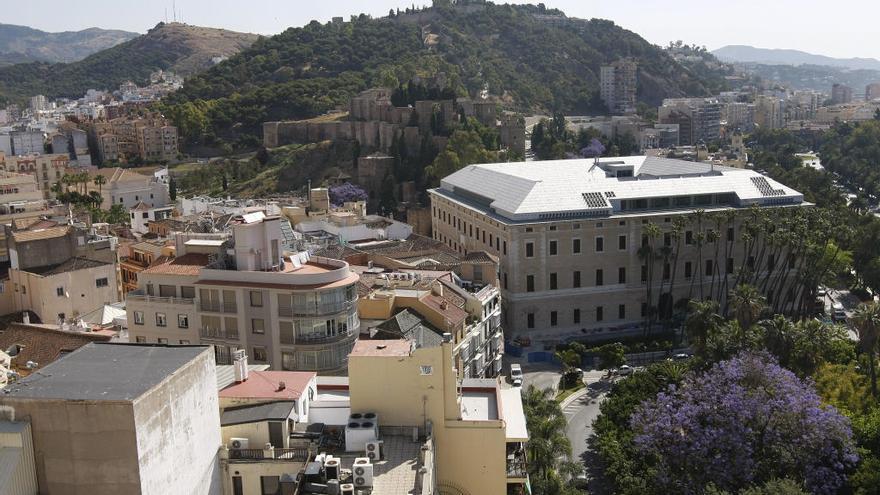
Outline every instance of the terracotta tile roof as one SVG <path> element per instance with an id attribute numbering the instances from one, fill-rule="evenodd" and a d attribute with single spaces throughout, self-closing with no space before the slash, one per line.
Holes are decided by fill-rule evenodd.
<path id="1" fill-rule="evenodd" d="M 219 392 L 219 397 L 228 398 L 268 399 L 277 400 L 296 400 L 304 394 L 309 384 L 315 377 L 317 373 L 311 372 L 283 371 L 250 371 L 247 381 L 234 383 L 226 387 Z M 279 387 L 283 381 L 284 389 Z"/>
<path id="2" fill-rule="evenodd" d="M 142 273 L 149 273 L 175 275 L 198 276 L 200 273 L 200 269 L 209 264 L 210 260 L 208 254 L 194 253 L 188 253 L 178 257 L 171 257 L 163 256 L 158 258 L 147 268 Z"/>
<path id="3" fill-rule="evenodd" d="M 12 234 L 14 240 L 18 243 L 39 240 L 52 239 L 62 237 L 68 234 L 71 228 L 70 226 L 65 225 L 63 226 L 58 226 L 42 229 L 18 231 Z"/>
<path id="4" fill-rule="evenodd" d="M 422 300 L 425 304 L 437 312 L 444 316 L 451 326 L 454 326 L 459 324 L 467 318 L 468 314 L 467 312 L 448 301 L 443 297 L 432 294 L 425 296 Z M 444 303 L 446 303 L 444 308 Z"/>
<path id="5" fill-rule="evenodd" d="M 462 259 L 462 262 L 465 262 L 473 264 L 497 264 L 498 260 L 496 259 L 490 254 L 484 251 L 476 251 L 467 253 Z"/>
<path id="6" fill-rule="evenodd" d="M 94 333 L 64 331 L 58 328 L 51 328 L 47 325 L 27 325 L 20 323 L 12 323 L 6 330 L 0 333 L 0 349 L 6 349 L 14 344 L 19 344 L 24 347 L 13 362 L 21 368 L 29 361 L 37 362 L 41 368 L 55 361 L 62 355 L 73 351 L 91 342 L 105 342 L 111 339 L 111 335 Z"/>
<path id="7" fill-rule="evenodd" d="M 139 201 L 135 206 L 130 209 L 130 211 L 146 211 L 151 210 L 152 206 L 142 201 Z"/>
<path id="8" fill-rule="evenodd" d="M 409 356 L 412 348 L 412 343 L 407 340 L 396 339 L 398 340 L 358 340 L 355 344 L 349 356 L 352 357 L 366 357 L 370 356 L 389 357 L 396 357 Z"/>

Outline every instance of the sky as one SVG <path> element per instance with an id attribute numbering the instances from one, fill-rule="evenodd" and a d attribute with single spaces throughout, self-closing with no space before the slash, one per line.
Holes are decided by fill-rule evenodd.
<path id="1" fill-rule="evenodd" d="M 728 44 L 745 44 L 765 48 L 787 48 L 836 57 L 871 57 L 880 59 L 880 44 L 876 43 L 876 20 L 880 14 L 880 1 L 874 0 L 612 0 L 544 0 L 545 5 L 562 10 L 570 17 L 609 19 L 659 45 L 678 40 L 715 49 Z M 323 0 L 315 2 L 299 0 L 28 0 L 15 9 L 4 9 L 1 22 L 25 25 L 51 32 L 98 27 L 144 32 L 167 17 L 171 21 L 175 5 L 178 19 L 190 24 L 272 35 L 290 27 L 302 26 L 312 20 L 326 21 L 335 16 L 345 17 L 362 12 L 376 16 L 387 15 L 389 9 L 426 4 L 427 0 L 412 1 L 394 0 Z M 526 3 L 515 0 L 508 3 Z"/>

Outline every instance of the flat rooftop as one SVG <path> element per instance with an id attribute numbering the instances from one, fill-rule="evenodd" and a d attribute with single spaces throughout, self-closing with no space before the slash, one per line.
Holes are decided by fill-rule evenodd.
<path id="1" fill-rule="evenodd" d="M 6 398 L 19 399 L 48 399 L 102 401 L 132 401 L 144 394 L 204 352 L 210 352 L 210 347 L 198 345 L 180 346 L 104 343 L 100 344 L 90 343 L 0 391 L 0 403 Z"/>
<path id="2" fill-rule="evenodd" d="M 395 339 L 397 340 L 358 340 L 355 344 L 349 356 L 354 357 L 374 356 L 383 357 L 396 357 L 409 356 L 412 349 L 412 343 L 407 340 Z"/>
<path id="3" fill-rule="evenodd" d="M 463 390 L 461 396 L 461 405 L 462 419 L 470 421 L 478 421 L 499 420 L 499 414 L 496 391 L 494 389 L 490 391 L 469 391 Z"/>

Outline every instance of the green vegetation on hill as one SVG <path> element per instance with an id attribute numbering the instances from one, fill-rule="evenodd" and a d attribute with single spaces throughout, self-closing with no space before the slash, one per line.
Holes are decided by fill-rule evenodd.
<path id="1" fill-rule="evenodd" d="M 51 98 L 60 97 L 79 98 L 90 88 L 115 90 L 122 83 L 128 80 L 141 84 L 147 82 L 150 73 L 159 69 L 168 70 L 187 75 L 203 70 L 211 65 L 211 58 L 215 56 L 230 56 L 248 46 L 257 39 L 256 35 L 175 23 L 169 24 L 160 23 L 146 34 L 94 54 L 76 62 L 54 64 L 46 62 L 36 62 L 0 67 L 0 102 L 4 100 L 21 101 L 36 94 L 43 94 Z"/>
<path id="2" fill-rule="evenodd" d="M 0 61 L 12 61 L 16 63 L 32 61 L 59 62 L 72 62 L 139 36 L 138 33 L 116 30 L 109 30 L 97 28 L 91 28 L 78 31 L 71 31 L 51 33 L 24 26 L 5 24 L 0 24 Z"/>
<path id="3" fill-rule="evenodd" d="M 459 94 L 475 96 L 484 90 L 501 97 L 503 106 L 519 110 L 561 111 L 569 113 L 602 111 L 598 90 L 600 65 L 630 56 L 639 63 L 639 100 L 655 106 L 664 97 L 707 94 L 718 88 L 720 76 L 711 79 L 674 61 L 664 50 L 609 21 L 568 19 L 560 12 L 529 5 L 500 5 L 476 1 L 460 1 L 453 5 L 445 4 L 377 19 L 361 16 L 343 24 L 313 22 L 260 41 L 233 58 L 187 81 L 184 88 L 166 99 L 161 108 L 175 119 L 189 143 L 201 143 L 218 138 L 243 146 L 257 142 L 262 121 L 309 118 L 336 107 L 344 107 L 351 96 L 371 86 L 393 87 L 415 75 L 430 75 L 445 71 L 450 88 Z"/>

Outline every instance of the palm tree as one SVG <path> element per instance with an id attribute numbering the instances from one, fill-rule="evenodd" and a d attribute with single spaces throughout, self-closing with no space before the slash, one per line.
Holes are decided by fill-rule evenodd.
<path id="1" fill-rule="evenodd" d="M 714 301 L 701 301 L 691 300 L 689 304 L 689 311 L 684 326 L 689 340 L 697 355 L 703 356 L 705 354 L 708 337 L 712 331 L 716 329 L 722 324 L 723 320 L 717 313 L 718 309 L 718 304 Z"/>
<path id="2" fill-rule="evenodd" d="M 852 317 L 852 321 L 857 331 L 861 348 L 868 356 L 872 395 L 877 398 L 877 384 L 875 356 L 877 349 L 878 338 L 880 340 L 880 305 L 876 302 L 871 302 L 860 305 L 855 311 Z"/>
<path id="3" fill-rule="evenodd" d="M 660 228 L 655 223 L 649 223 L 643 230 L 644 239 L 641 247 L 639 248 L 638 255 L 644 262 L 646 274 L 646 304 L 647 308 L 646 315 L 646 326 L 645 328 L 646 334 L 650 334 L 653 317 L 653 302 L 652 298 L 653 274 L 655 258 L 654 240 L 662 233 Z"/>
<path id="4" fill-rule="evenodd" d="M 102 186 L 107 183 L 107 178 L 103 175 L 99 174 L 94 177 L 93 182 L 98 188 L 98 193 L 102 195 Z"/>
<path id="5" fill-rule="evenodd" d="M 574 463 L 568 461 L 572 454 L 571 444 L 565 433 L 566 427 L 566 419 L 554 397 L 553 389 L 539 389 L 531 385 L 523 391 L 523 406 L 530 438 L 527 447 L 529 473 L 534 483 L 543 486 L 555 486 L 575 469 Z"/>
<path id="6" fill-rule="evenodd" d="M 730 300 L 730 304 L 734 311 L 735 317 L 743 331 L 748 330 L 757 320 L 766 307 L 766 300 L 754 286 L 742 284 L 733 289 L 729 296 Z"/>

